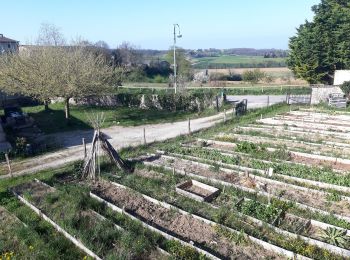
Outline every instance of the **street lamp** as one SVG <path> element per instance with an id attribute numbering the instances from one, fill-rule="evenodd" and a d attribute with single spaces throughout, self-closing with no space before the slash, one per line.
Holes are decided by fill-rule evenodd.
<path id="1" fill-rule="evenodd" d="M 173 30 L 174 36 L 174 43 L 173 47 L 174 53 L 174 83 L 175 95 L 177 92 L 177 75 L 176 58 L 176 38 L 181 38 L 182 36 L 180 32 L 180 26 L 177 24 L 173 24 L 174 32 Z M 176 33 L 176 28 L 178 28 L 178 33 Z"/>

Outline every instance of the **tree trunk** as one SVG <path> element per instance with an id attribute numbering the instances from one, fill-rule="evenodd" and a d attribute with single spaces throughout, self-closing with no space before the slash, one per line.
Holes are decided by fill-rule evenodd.
<path id="1" fill-rule="evenodd" d="M 46 99 L 44 102 L 44 107 L 45 111 L 48 111 L 49 109 L 48 102 Z"/>
<path id="2" fill-rule="evenodd" d="M 70 111 L 69 102 L 70 98 L 68 97 L 69 98 L 65 98 L 65 118 L 68 120 L 70 116 Z"/>

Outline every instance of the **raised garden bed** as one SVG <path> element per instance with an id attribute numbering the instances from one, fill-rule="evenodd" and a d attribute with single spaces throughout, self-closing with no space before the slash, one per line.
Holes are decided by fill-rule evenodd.
<path id="1" fill-rule="evenodd" d="M 213 226 L 208 223 L 188 215 L 167 208 L 155 201 L 153 202 L 125 189 L 106 182 L 100 182 L 92 187 L 92 192 L 98 196 L 115 205 L 119 208 L 151 226 L 170 234 L 180 239 L 188 242 L 192 241 L 193 245 L 203 249 L 217 257 L 224 258 L 234 257 L 237 258 L 254 258 L 252 252 L 258 251 L 260 257 L 269 255 L 273 258 L 273 254 L 251 243 L 243 246 L 238 245 L 234 246 L 226 237 L 219 235 Z"/>
<path id="2" fill-rule="evenodd" d="M 212 201 L 220 192 L 220 190 L 216 188 L 197 181 L 195 180 L 191 180 L 178 184 L 176 187 L 176 192 L 183 195 L 191 198 L 201 202 L 205 201 L 208 202 Z"/>

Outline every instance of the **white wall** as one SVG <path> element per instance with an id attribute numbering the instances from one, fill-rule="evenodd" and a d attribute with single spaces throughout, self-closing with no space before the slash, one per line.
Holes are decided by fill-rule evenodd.
<path id="1" fill-rule="evenodd" d="M 346 81 L 350 81 L 350 70 L 337 70 L 335 71 L 334 80 L 334 84 L 332 85 L 340 85 L 342 84 Z"/>

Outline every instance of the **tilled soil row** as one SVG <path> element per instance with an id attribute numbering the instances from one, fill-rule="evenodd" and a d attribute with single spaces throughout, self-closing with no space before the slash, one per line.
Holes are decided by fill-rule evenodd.
<path id="1" fill-rule="evenodd" d="M 295 154 L 296 151 L 289 151 L 290 155 L 290 160 L 288 160 L 289 162 L 296 163 L 304 164 L 310 166 L 321 166 L 326 167 L 324 166 L 330 167 L 335 170 L 342 171 L 349 171 L 350 169 L 350 164 L 339 162 L 341 161 L 333 161 L 321 159 L 319 159 L 307 157 L 307 154 L 303 152 L 305 156 Z M 217 148 L 223 150 L 231 151 L 236 147 L 236 143 L 224 142 L 220 141 L 217 143 L 211 143 L 207 144 L 208 147 L 213 148 Z M 259 139 L 254 140 L 258 143 Z M 329 157 L 332 158 L 336 158 L 334 157 Z"/>
<path id="2" fill-rule="evenodd" d="M 200 247 L 221 258 L 232 259 L 260 259 L 268 257 L 276 258 L 276 255 L 250 243 L 246 245 L 236 245 L 223 236 L 218 233 L 213 226 L 209 224 L 192 217 L 173 210 L 168 209 L 147 200 L 140 195 L 125 189 L 113 185 L 107 182 L 100 182 L 92 186 L 92 192 L 123 209 L 129 213 L 141 219 L 150 225 L 171 233 L 177 237 L 187 242 L 191 242 Z M 256 252 L 259 251 L 258 258 Z"/>
<path id="3" fill-rule="evenodd" d="M 293 201 L 296 201 L 300 203 L 314 207 L 337 214 L 346 216 L 350 216 L 350 205 L 349 201 L 342 200 L 340 201 L 334 201 L 331 203 L 328 202 L 326 196 L 321 193 L 315 191 L 314 193 L 309 191 L 294 188 L 290 185 L 286 184 L 265 183 L 260 181 L 256 181 L 253 177 L 244 176 L 239 174 L 228 173 L 221 170 L 209 169 L 186 160 L 180 158 L 168 159 L 162 157 L 152 162 L 163 166 L 174 167 L 181 170 L 201 176 L 213 178 L 235 184 L 243 187 L 265 191 L 273 195 Z"/>

